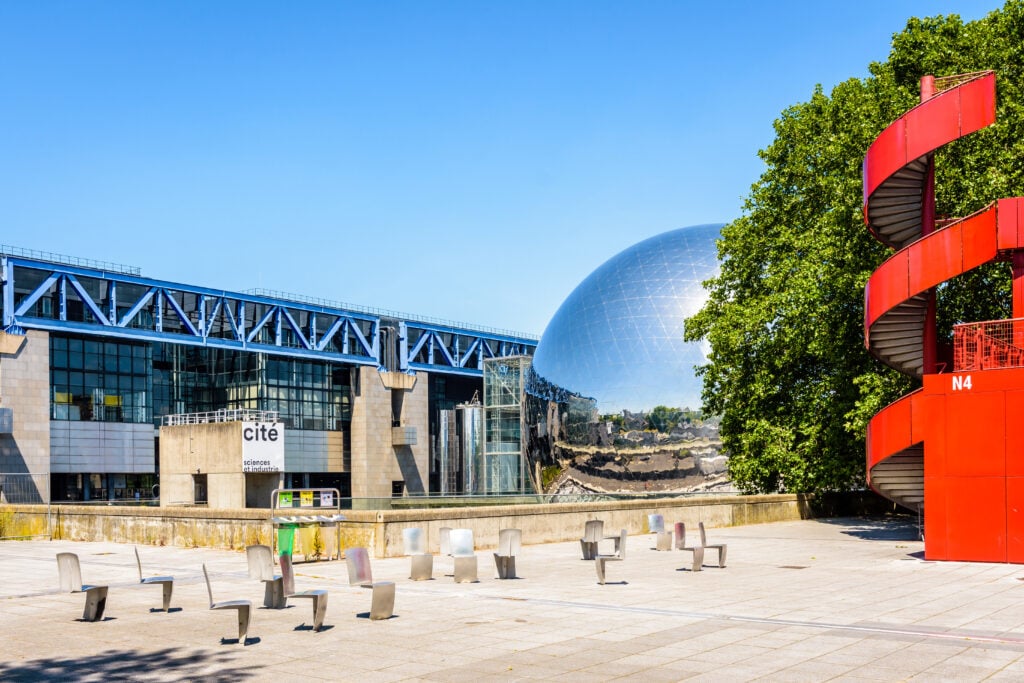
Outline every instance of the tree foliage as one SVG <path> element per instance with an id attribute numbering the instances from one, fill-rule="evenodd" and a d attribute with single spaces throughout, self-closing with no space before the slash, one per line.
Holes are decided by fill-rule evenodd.
<path id="1" fill-rule="evenodd" d="M 710 300 L 687 324 L 687 340 L 708 339 L 712 350 L 702 371 L 704 412 L 721 415 L 721 436 L 730 456 L 730 475 L 746 491 L 812 491 L 844 489 L 864 483 L 864 428 L 873 413 L 911 388 L 911 381 L 882 365 L 865 351 L 863 343 L 863 292 L 870 273 L 892 253 L 871 237 L 863 222 L 861 164 L 868 146 L 889 123 L 919 102 L 919 77 L 930 73 L 939 76 L 991 69 L 997 71 L 997 124 L 939 151 L 936 161 L 937 213 L 964 217 L 1001 197 L 1024 193 L 1024 0 L 1010 0 L 1004 7 L 975 22 L 965 23 L 956 15 L 909 20 L 904 30 L 894 35 L 888 61 L 869 65 L 869 78 L 842 81 L 827 96 L 819 86 L 807 101 L 788 107 L 774 123 L 775 140 L 759 154 L 767 167 L 744 202 L 742 216 L 724 228 L 719 246 L 722 273 L 708 283 Z M 1008 317 L 1010 305 L 1008 267 L 994 263 L 939 288 L 939 333 L 949 337 L 954 323 Z"/>
<path id="2" fill-rule="evenodd" d="M 662 405 L 653 408 L 647 416 L 647 424 L 649 429 L 659 432 L 666 433 L 671 432 L 684 418 L 683 411 L 678 408 L 672 408 Z"/>

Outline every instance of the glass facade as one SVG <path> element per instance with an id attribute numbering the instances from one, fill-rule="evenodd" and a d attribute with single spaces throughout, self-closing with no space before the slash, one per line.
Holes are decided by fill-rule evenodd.
<path id="1" fill-rule="evenodd" d="M 525 464 L 525 455 L 523 439 L 523 404 L 525 381 L 530 365 L 530 358 L 525 356 L 485 359 L 483 376 L 484 382 L 484 448 L 483 457 L 484 493 L 522 492 L 526 490 L 528 473 Z"/>
<path id="2" fill-rule="evenodd" d="M 149 371 L 152 355 L 149 344 L 50 335 L 51 378 L 51 420 L 146 423 L 153 421 L 152 400 L 152 381 Z"/>
<path id="3" fill-rule="evenodd" d="M 278 411 L 280 418 L 288 428 L 321 431 L 338 431 L 350 419 L 351 407 L 350 372 L 349 367 L 322 362 L 270 356 L 266 354 L 170 344 L 153 344 L 153 380 L 156 420 L 167 414 L 203 412 L 225 409 L 249 409 Z"/>
<path id="4" fill-rule="evenodd" d="M 225 409 L 275 410 L 288 428 L 321 431 L 338 431 L 351 418 L 350 368 L 323 362 L 269 356 L 259 353 L 161 343 L 142 343 L 50 334 L 51 419 L 58 420 L 160 424 L 162 417 L 169 414 L 203 412 Z"/>
<path id="5" fill-rule="evenodd" d="M 133 474 L 63 474 L 53 473 L 51 477 L 51 502 L 102 500 L 112 501 L 149 502 L 157 498 L 158 490 L 158 478 L 155 473 Z"/>
<path id="6" fill-rule="evenodd" d="M 683 342 L 684 320 L 698 311 L 707 299 L 702 282 L 718 274 L 717 246 L 721 225 L 697 225 L 660 234 L 624 250 L 600 266 L 573 291 L 552 318 L 536 350 L 533 365 L 538 379 L 578 399 L 590 400 L 601 414 L 647 411 L 658 405 L 697 409 L 701 408 L 701 384 L 694 367 L 705 362 L 705 351 L 700 344 Z"/>

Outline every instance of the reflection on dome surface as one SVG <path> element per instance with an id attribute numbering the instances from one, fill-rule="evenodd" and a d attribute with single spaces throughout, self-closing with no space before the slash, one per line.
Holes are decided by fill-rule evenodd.
<path id="1" fill-rule="evenodd" d="M 594 399 L 594 407 L 602 414 L 630 411 L 648 411 L 655 406 L 700 409 L 701 382 L 693 369 L 707 359 L 700 344 L 683 342 L 684 320 L 698 311 L 708 298 L 700 283 L 718 274 L 716 243 L 721 224 L 692 226 L 663 233 L 627 248 L 600 266 L 573 291 L 558 310 L 542 336 L 533 359 L 533 369 L 542 380 L 577 396 Z"/>

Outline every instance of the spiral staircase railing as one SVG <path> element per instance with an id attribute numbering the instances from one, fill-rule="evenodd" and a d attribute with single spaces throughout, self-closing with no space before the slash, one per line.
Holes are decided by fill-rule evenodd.
<path id="1" fill-rule="evenodd" d="M 943 79 L 922 78 L 922 102 L 887 127 L 869 148 L 864 161 L 864 213 L 866 225 L 875 237 L 897 251 L 870 276 L 865 292 L 865 346 L 876 358 L 916 380 L 954 367 L 965 359 L 967 332 L 958 333 L 960 354 L 943 364 L 935 330 L 934 295 L 936 286 L 991 261 L 1008 259 L 1023 246 L 1016 227 L 1024 211 L 1024 199 L 1001 199 L 969 217 L 937 224 L 934 211 L 934 151 L 995 122 L 995 74 L 990 71 Z M 920 511 L 925 504 L 924 428 L 925 412 L 920 388 L 883 409 L 871 420 L 867 437 L 867 477 L 871 489 L 905 507 Z"/>

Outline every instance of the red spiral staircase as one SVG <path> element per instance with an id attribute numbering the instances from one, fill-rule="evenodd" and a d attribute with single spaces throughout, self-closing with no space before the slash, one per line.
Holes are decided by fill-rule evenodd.
<path id="1" fill-rule="evenodd" d="M 870 276 L 865 293 L 865 345 L 873 355 L 898 371 L 922 381 L 922 387 L 886 407 L 871 420 L 867 436 L 867 478 L 873 490 L 903 506 L 924 512 L 926 557 L 934 559 L 1024 562 L 1024 198 L 1001 199 L 969 217 L 937 224 L 934 212 L 934 151 L 995 122 L 995 75 L 991 71 L 944 79 L 922 78 L 921 103 L 885 129 L 869 148 L 863 162 L 865 223 L 877 239 L 898 251 Z M 981 265 L 1001 259 L 1013 263 L 1013 319 L 956 326 L 951 358 L 936 341 L 934 288 Z"/>

